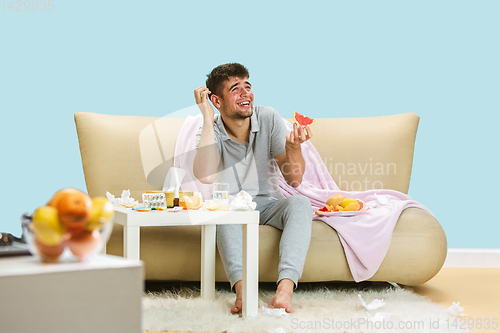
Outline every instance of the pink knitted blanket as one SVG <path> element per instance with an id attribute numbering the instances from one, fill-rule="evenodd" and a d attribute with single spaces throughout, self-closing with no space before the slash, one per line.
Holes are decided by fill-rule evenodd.
<path id="1" fill-rule="evenodd" d="M 339 193 L 349 197 L 364 200 L 367 206 L 366 210 L 351 216 L 323 216 L 313 215 L 313 219 L 323 221 L 336 230 L 342 244 L 353 277 L 356 282 L 367 280 L 374 275 L 380 266 L 388 250 L 394 228 L 401 213 L 405 209 L 411 207 L 420 208 L 432 214 L 425 206 L 411 199 L 411 197 L 400 192 L 392 190 L 373 190 L 358 192 L 348 192 L 340 190 L 331 177 L 319 154 L 311 143 L 307 141 L 302 144 L 302 153 L 306 162 L 306 170 L 304 174 L 302 183 L 296 188 L 289 186 L 280 173 L 280 187 L 285 197 L 297 194 L 304 195 L 310 199 L 313 213 L 319 208 L 323 207 L 326 201 L 331 195 Z M 178 135 L 175 150 L 174 166 L 186 169 L 187 173 L 181 186 L 182 190 L 193 190 L 202 192 L 204 198 L 210 198 L 211 186 L 200 183 L 192 173 L 192 168 L 195 152 L 195 135 L 198 131 L 202 123 L 202 115 L 194 117 L 188 116 Z M 284 120 L 286 126 L 291 131 L 292 125 Z"/>

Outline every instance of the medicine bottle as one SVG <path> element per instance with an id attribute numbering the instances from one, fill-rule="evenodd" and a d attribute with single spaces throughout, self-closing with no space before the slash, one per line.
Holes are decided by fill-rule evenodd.
<path id="1" fill-rule="evenodd" d="M 178 207 L 179 205 L 179 191 L 177 187 L 174 191 L 173 207 Z"/>

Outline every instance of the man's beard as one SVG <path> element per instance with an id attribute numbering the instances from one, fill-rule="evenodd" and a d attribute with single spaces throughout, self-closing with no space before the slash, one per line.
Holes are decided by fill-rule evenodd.
<path id="1" fill-rule="evenodd" d="M 234 119 L 239 119 L 241 120 L 249 118 L 253 115 L 253 106 L 248 110 L 250 111 L 243 114 L 238 111 L 237 111 L 230 117 Z"/>
<path id="2" fill-rule="evenodd" d="M 251 117 L 253 114 L 253 108 L 251 108 L 249 114 L 243 114 L 237 113 L 235 114 L 235 118 L 240 119 L 245 119 Z"/>

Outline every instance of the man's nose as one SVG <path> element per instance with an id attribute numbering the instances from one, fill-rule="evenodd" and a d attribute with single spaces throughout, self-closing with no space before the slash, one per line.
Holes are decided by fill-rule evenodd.
<path id="1" fill-rule="evenodd" d="M 242 91 L 240 95 L 242 97 L 246 97 L 250 96 L 250 92 L 246 89 L 242 89 Z"/>

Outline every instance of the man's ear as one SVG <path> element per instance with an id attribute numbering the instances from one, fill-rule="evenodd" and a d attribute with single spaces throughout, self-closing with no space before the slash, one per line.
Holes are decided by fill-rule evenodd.
<path id="1" fill-rule="evenodd" d="M 220 97 L 214 94 L 213 93 L 210 97 L 210 99 L 213 105 L 218 109 L 220 108 L 221 104 Z"/>

